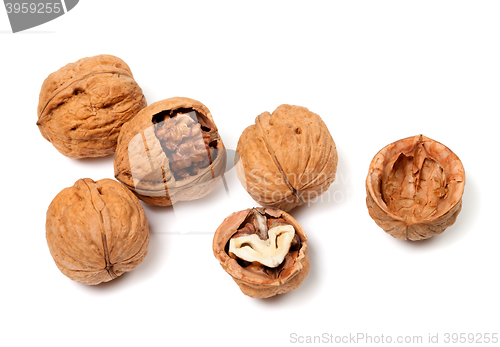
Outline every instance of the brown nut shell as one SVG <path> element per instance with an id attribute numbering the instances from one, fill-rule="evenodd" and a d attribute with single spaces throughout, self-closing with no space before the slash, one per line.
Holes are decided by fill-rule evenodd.
<path id="1" fill-rule="evenodd" d="M 397 141 L 383 148 L 372 160 L 366 181 L 367 203 L 369 214 L 380 227 L 395 238 L 414 241 L 426 239 L 441 233 L 455 222 L 462 205 L 462 198 L 465 182 L 465 174 L 463 166 L 459 158 L 448 148 L 442 144 L 422 135 L 418 135 Z"/>
<path id="2" fill-rule="evenodd" d="M 114 160 L 115 177 L 129 188 L 142 200 L 150 204 L 164 206 L 169 206 L 178 201 L 187 201 L 197 199 L 209 194 L 220 180 L 226 165 L 226 155 L 225 148 L 211 114 L 207 107 L 200 102 L 189 98 L 181 97 L 175 97 L 153 103 L 139 112 L 135 118 L 123 126 L 119 138 Z M 190 113 L 197 114 L 191 118 L 194 122 L 190 128 L 174 124 L 181 114 Z M 186 131 L 193 135 L 197 131 L 195 138 L 186 137 L 181 141 L 181 135 Z M 199 158 L 206 163 L 197 169 L 195 162 Z M 171 122 L 173 129 L 168 127 Z M 180 159 L 175 161 L 177 155 Z"/>
<path id="3" fill-rule="evenodd" d="M 278 277 L 274 278 L 262 272 L 254 271 L 251 266 L 245 267 L 239 264 L 237 260 L 232 257 L 228 254 L 228 245 L 230 240 L 251 213 L 251 209 L 236 212 L 227 217 L 217 229 L 214 236 L 213 243 L 213 251 L 216 258 L 220 263 L 223 268 L 233 279 L 238 285 L 240 289 L 244 294 L 254 298 L 267 298 L 278 294 L 282 294 L 294 289 L 298 288 L 308 273 L 310 265 L 307 255 L 308 251 L 306 234 L 298 222 L 286 212 L 277 209 L 269 208 L 258 208 L 269 217 L 277 218 L 281 218 L 288 224 L 293 226 L 296 234 L 300 239 L 300 247 L 296 255 L 285 261 L 285 266 L 281 269 Z"/>
<path id="4" fill-rule="evenodd" d="M 50 252 L 57 266 L 61 272 L 71 279 L 87 285 L 96 285 L 100 283 L 109 281 L 133 269 L 142 262 L 148 252 L 149 232 L 146 216 L 140 202 L 128 189 L 118 182 L 110 179 L 103 179 L 95 182 L 89 178 L 79 180 L 72 186 L 61 191 L 52 201 L 47 211 L 46 228 L 46 237 Z"/>
<path id="5" fill-rule="evenodd" d="M 326 192 L 335 178 L 338 160 L 336 147 L 333 139 L 327 127 L 320 117 L 303 106 L 280 105 L 272 114 L 265 112 L 256 118 L 255 123 L 244 130 L 238 142 L 237 149 L 239 160 L 235 163 L 238 177 L 243 186 L 255 201 L 262 205 L 288 211 L 306 202 L 314 199 Z"/>
<path id="6" fill-rule="evenodd" d="M 61 153 L 71 158 L 99 157 L 108 155 L 114 152 L 121 126 L 135 116 L 138 111 L 146 106 L 146 101 L 141 89 L 134 79 L 131 70 L 123 60 L 110 55 L 100 55 L 81 59 L 65 66 L 48 76 L 42 85 L 39 97 L 37 124 L 42 135 Z"/>

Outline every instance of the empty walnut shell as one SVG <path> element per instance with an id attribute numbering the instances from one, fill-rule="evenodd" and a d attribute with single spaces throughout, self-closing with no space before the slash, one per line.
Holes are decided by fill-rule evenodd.
<path id="1" fill-rule="evenodd" d="M 251 214 L 253 209 L 249 209 L 233 213 L 225 219 L 217 229 L 214 236 L 213 243 L 213 251 L 216 258 L 220 263 L 223 268 L 233 279 L 238 285 L 241 291 L 248 296 L 255 298 L 267 298 L 278 294 L 282 294 L 294 289 L 298 288 L 308 273 L 310 265 L 307 255 L 308 250 L 307 245 L 307 238 L 303 229 L 297 221 L 287 213 L 278 209 L 268 208 L 259 208 L 257 209 L 269 219 L 280 219 L 284 220 L 286 224 L 292 225 L 295 231 L 298 241 L 293 250 L 291 248 L 280 266 L 274 269 L 261 266 L 255 267 L 253 263 L 250 264 L 229 255 L 229 241 L 245 224 Z"/>
<path id="2" fill-rule="evenodd" d="M 418 135 L 397 141 L 383 148 L 372 160 L 366 181 L 367 198 L 366 202 L 370 215 L 379 226 L 395 238 L 414 241 L 426 239 L 442 232 L 454 223 L 461 209 L 465 180 L 465 174 L 463 166 L 459 158 L 448 148 L 442 144 L 424 136 Z"/>
<path id="3" fill-rule="evenodd" d="M 210 112 L 202 103 L 189 98 L 175 97 L 154 103 L 139 112 L 135 118 L 122 127 L 114 159 L 115 177 L 129 188 L 142 200 L 150 204 L 168 206 L 178 201 L 186 201 L 200 198 L 211 192 L 219 181 L 225 170 L 226 162 L 225 148 Z"/>
<path id="4" fill-rule="evenodd" d="M 47 77 L 42 86 L 39 98 L 37 124 L 42 135 L 60 152 L 66 156 L 72 158 L 98 157 L 105 156 L 114 152 L 121 126 L 135 116 L 138 111 L 146 106 L 146 101 L 141 89 L 134 79 L 131 71 L 127 64 L 119 58 L 109 55 L 100 55 L 81 59 L 74 63 L 70 63 Z"/>
<path id="5" fill-rule="evenodd" d="M 148 225 L 144 211 L 139 201 L 128 189 L 118 182 L 109 179 L 105 179 L 95 182 L 90 179 L 86 178 L 78 180 L 73 186 L 61 191 L 52 201 L 47 211 L 46 228 L 46 236 L 50 252 L 57 266 L 61 272 L 71 279 L 89 285 L 96 285 L 100 283 L 109 281 L 133 269 L 142 262 L 148 252 L 149 236 Z"/>
<path id="6" fill-rule="evenodd" d="M 338 160 L 336 147 L 326 125 L 318 115 L 303 107 L 286 105 L 281 105 L 271 114 L 266 111 L 256 118 L 255 123 L 244 130 L 238 142 L 237 151 L 239 158 L 236 163 L 236 168 L 238 177 L 243 186 L 255 201 L 262 205 L 288 211 L 304 203 L 317 198 L 327 190 L 335 178 Z"/>

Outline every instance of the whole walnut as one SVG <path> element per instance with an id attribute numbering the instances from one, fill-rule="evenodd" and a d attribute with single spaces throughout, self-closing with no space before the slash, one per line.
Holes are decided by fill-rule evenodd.
<path id="1" fill-rule="evenodd" d="M 311 200 L 315 199 L 327 191 L 330 185 L 335 179 L 338 159 L 336 147 L 327 127 L 320 117 L 303 106 L 280 105 L 272 114 L 265 112 L 256 118 L 255 123 L 245 129 L 239 139 L 237 147 L 236 169 L 239 180 L 253 199 L 262 205 L 288 211 Z"/>
<path id="2" fill-rule="evenodd" d="M 135 116 L 138 111 L 146 106 L 146 101 L 141 89 L 134 79 L 131 70 L 123 60 L 110 55 L 100 55 L 92 57 L 84 58 L 65 66 L 48 76 L 43 83 L 39 97 L 37 124 L 42 135 L 60 152 L 66 156 L 72 158 L 99 157 L 108 155 L 114 152 L 121 126 Z"/>
<path id="3" fill-rule="evenodd" d="M 156 102 L 141 110 L 134 119 L 124 125 L 120 133 L 114 159 L 115 177 L 135 193 L 139 198 L 147 203 L 162 206 L 169 206 L 178 201 L 186 201 L 200 198 L 211 192 L 219 181 L 225 170 L 226 162 L 225 148 L 211 114 L 207 107 L 198 101 L 182 97 L 176 97 Z"/>
<path id="4" fill-rule="evenodd" d="M 371 163 L 366 181 L 367 198 L 366 202 L 370 216 L 379 226 L 395 238 L 414 241 L 426 239 L 441 233 L 454 223 L 461 209 L 465 182 L 465 174 L 463 166 L 459 158 L 448 148 L 442 144 L 422 135 L 418 135 L 394 142 L 385 147 L 376 154 Z"/>
<path id="5" fill-rule="evenodd" d="M 61 191 L 52 201 L 47 211 L 46 228 L 46 237 L 50 252 L 57 266 L 61 272 L 71 279 L 89 285 L 96 285 L 100 283 L 109 281 L 133 269 L 142 262 L 148 252 L 149 232 L 146 216 L 140 202 L 128 189 L 118 182 L 110 179 L 103 179 L 96 182 L 88 178 L 78 180 L 73 186 Z"/>
<path id="6" fill-rule="evenodd" d="M 301 226 L 292 216 L 281 210 L 270 208 L 253 208 L 234 213 L 225 219 L 215 232 L 213 240 L 213 251 L 216 258 L 224 269 L 238 285 L 243 293 L 253 298 L 266 298 L 298 288 L 308 274 L 310 265 L 307 255 L 308 251 L 306 234 Z"/>

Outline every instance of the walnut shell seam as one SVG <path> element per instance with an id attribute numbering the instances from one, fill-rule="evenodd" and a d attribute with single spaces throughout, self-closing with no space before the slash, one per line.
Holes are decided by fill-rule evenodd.
<path id="1" fill-rule="evenodd" d="M 255 124 L 246 128 L 241 135 L 236 150 L 240 157 L 235 163 L 237 175 L 240 182 L 253 199 L 262 205 L 288 211 L 323 194 L 334 180 L 338 161 L 335 143 L 321 117 L 304 107 L 288 105 L 281 105 L 272 114 L 265 112 L 255 118 Z"/>
<path id="2" fill-rule="evenodd" d="M 145 214 L 137 198 L 128 190 L 116 181 L 106 179 L 95 182 L 89 179 L 80 179 L 73 186 L 63 190 L 54 198 L 47 212 L 46 233 L 47 241 L 51 255 L 60 271 L 71 279 L 89 285 L 93 285 L 109 281 L 134 268 L 143 260 L 147 253 L 149 241 L 149 229 Z"/>

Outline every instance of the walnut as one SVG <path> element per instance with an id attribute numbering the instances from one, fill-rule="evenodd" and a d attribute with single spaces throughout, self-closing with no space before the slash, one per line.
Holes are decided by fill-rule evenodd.
<path id="1" fill-rule="evenodd" d="M 366 183 L 367 197 L 366 201 L 369 213 L 376 223 L 389 234 L 398 239 L 415 241 L 429 238 L 442 232 L 454 223 L 461 209 L 465 180 L 464 169 L 460 160 L 451 150 L 444 145 L 422 135 L 418 135 L 397 141 L 383 148 L 373 159 L 370 165 Z"/>
<path id="2" fill-rule="evenodd" d="M 146 101 L 141 89 L 134 79 L 131 71 L 127 64 L 119 58 L 109 55 L 100 55 L 81 59 L 74 63 L 70 63 L 47 77 L 42 86 L 39 98 L 37 124 L 41 133 L 59 152 L 71 158 L 99 157 L 108 155 L 114 152 L 121 126 L 135 116 L 138 111 L 146 106 Z"/>
<path id="3" fill-rule="evenodd" d="M 225 270 L 238 285 L 243 293 L 253 298 L 267 298 L 278 294 L 282 294 L 297 288 L 308 274 L 309 268 L 309 262 L 307 256 L 307 238 L 305 232 L 296 220 L 284 211 L 271 208 L 253 208 L 234 213 L 225 219 L 215 232 L 213 243 L 213 251 L 215 256 Z"/>
<path id="4" fill-rule="evenodd" d="M 177 97 L 157 102 L 140 111 L 134 119 L 122 127 L 114 159 L 115 177 L 129 188 L 142 200 L 149 204 L 168 206 L 176 202 L 196 199 L 207 195 L 219 181 L 225 170 L 226 160 L 225 148 L 209 110 L 201 103 L 193 99 Z"/>
<path id="5" fill-rule="evenodd" d="M 295 207 L 317 198 L 325 192 L 334 180 L 338 161 L 336 146 L 325 124 L 319 116 L 303 107 L 286 105 L 281 105 L 271 114 L 264 112 L 256 118 L 255 123 L 244 130 L 238 142 L 237 151 L 239 157 L 236 161 L 236 168 L 238 177 L 243 186 L 255 201 L 262 205 L 289 211 Z"/>
<path id="6" fill-rule="evenodd" d="M 142 262 L 148 252 L 149 236 L 148 225 L 144 211 L 138 199 L 120 183 L 109 179 L 105 179 L 95 182 L 90 179 L 86 178 L 78 180 L 72 187 L 64 189 L 54 198 L 47 211 L 46 228 L 46 236 L 50 252 L 57 266 L 61 272 L 71 279 L 89 285 L 96 285 L 100 283 L 109 281 L 133 269 Z"/>

